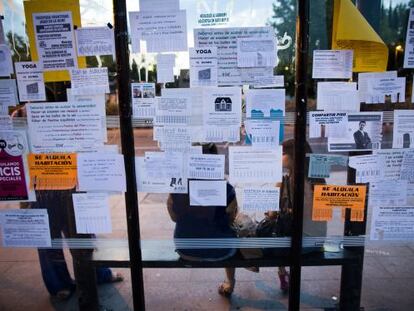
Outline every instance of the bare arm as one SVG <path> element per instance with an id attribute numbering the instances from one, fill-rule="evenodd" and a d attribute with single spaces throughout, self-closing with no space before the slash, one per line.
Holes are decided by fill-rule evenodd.
<path id="1" fill-rule="evenodd" d="M 226 209 L 226 213 L 229 215 L 230 219 L 230 224 L 232 224 L 237 215 L 238 211 L 238 206 L 236 197 L 234 197 L 234 198 L 227 207 Z"/>

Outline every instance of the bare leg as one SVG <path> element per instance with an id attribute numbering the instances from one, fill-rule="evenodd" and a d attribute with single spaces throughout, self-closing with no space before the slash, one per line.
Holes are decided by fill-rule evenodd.
<path id="1" fill-rule="evenodd" d="M 235 268 L 233 267 L 228 267 L 230 268 L 225 268 L 225 272 L 226 276 L 225 281 L 220 284 L 218 290 L 219 294 L 223 295 L 224 296 L 229 297 L 232 293 L 234 289 L 235 283 Z"/>
<path id="2" fill-rule="evenodd" d="M 289 275 L 284 266 L 280 267 L 278 267 L 278 273 L 280 281 L 280 288 L 283 292 L 287 292 L 289 288 Z"/>

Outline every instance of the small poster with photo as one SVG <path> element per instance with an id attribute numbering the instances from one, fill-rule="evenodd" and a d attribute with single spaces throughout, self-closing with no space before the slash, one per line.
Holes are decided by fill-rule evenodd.
<path id="1" fill-rule="evenodd" d="M 131 83 L 132 102 L 133 108 L 133 117 L 143 119 L 153 119 L 155 115 L 155 100 L 156 102 L 155 93 L 155 83 Z"/>
<path id="2" fill-rule="evenodd" d="M 358 151 L 367 151 L 381 149 L 382 131 L 382 126 L 383 112 L 360 112 L 356 113 L 348 113 L 348 121 L 346 133 L 343 137 L 328 137 L 328 148 L 329 152 Z"/>

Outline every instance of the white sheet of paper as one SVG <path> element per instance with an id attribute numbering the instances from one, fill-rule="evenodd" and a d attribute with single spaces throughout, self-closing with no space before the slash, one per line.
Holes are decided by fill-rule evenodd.
<path id="1" fill-rule="evenodd" d="M 404 157 L 405 149 L 383 149 L 379 150 L 374 150 L 373 155 L 379 156 L 383 156 L 383 163 L 381 167 L 383 174 L 382 179 L 387 180 L 391 180 L 400 179 L 401 175 L 402 162 Z"/>
<path id="2" fill-rule="evenodd" d="M 274 183 L 282 181 L 282 147 L 280 146 L 273 150 L 258 150 L 251 147 L 231 146 L 233 147 L 229 147 L 229 178 L 231 183 L 237 183 L 235 182 L 246 183 L 254 182 L 263 183 Z"/>
<path id="3" fill-rule="evenodd" d="M 210 86 L 215 87 L 218 85 L 217 60 L 217 47 L 211 47 L 207 48 L 189 48 L 190 66 L 190 87 L 197 87 Z"/>
<path id="4" fill-rule="evenodd" d="M 11 117 L 8 115 L 0 115 L 0 130 L 12 130 L 13 128 L 13 123 Z"/>
<path id="5" fill-rule="evenodd" d="M 403 180 L 385 180 L 381 181 L 377 180 L 378 181 L 371 181 L 369 185 L 369 206 L 401 206 L 406 205 L 407 201 L 407 181 Z"/>
<path id="6" fill-rule="evenodd" d="M 401 169 L 401 179 L 411 181 L 409 182 L 414 182 L 414 149 L 407 149 L 404 154 Z"/>
<path id="7" fill-rule="evenodd" d="M 404 53 L 404 68 L 414 68 L 414 8 L 410 8 L 406 34 L 405 46 Z"/>
<path id="8" fill-rule="evenodd" d="M 232 142 L 236 142 L 240 140 L 241 112 L 241 88 L 235 87 L 223 87 L 217 88 L 206 88 L 203 94 L 203 114 L 204 136 L 204 141 L 209 142 L 223 142 L 227 141 Z"/>
<path id="9" fill-rule="evenodd" d="M 156 108 L 155 125 L 158 126 L 168 125 L 172 125 L 179 126 L 177 125 L 185 126 L 190 124 L 191 120 L 191 108 L 189 98 L 182 96 L 176 97 L 172 95 L 158 97 L 156 103 Z"/>
<path id="10" fill-rule="evenodd" d="M 397 71 L 388 71 L 386 72 L 376 72 L 362 73 L 358 73 L 358 88 L 359 98 L 360 102 L 368 102 L 370 101 L 369 96 L 370 95 L 368 89 L 368 82 L 370 79 L 381 78 L 397 78 Z"/>
<path id="11" fill-rule="evenodd" d="M 1 213 L 2 222 L 1 226 L 3 242 L 3 247 L 51 247 L 51 239 L 49 227 L 49 221 L 48 214 L 46 209 L 11 209 L 9 210 L 2 210 Z"/>
<path id="12" fill-rule="evenodd" d="M 262 39 L 252 38 L 237 38 L 237 61 L 238 67 L 275 67 L 277 63 L 277 48 L 275 38 Z"/>
<path id="13" fill-rule="evenodd" d="M 348 79 L 352 78 L 353 54 L 353 50 L 314 50 L 313 55 L 312 78 L 317 79 L 331 79 L 335 78 L 340 79 Z"/>
<path id="14" fill-rule="evenodd" d="M 42 64 L 44 71 L 67 70 L 74 68 L 77 68 L 77 61 L 73 28 L 72 11 L 62 11 L 60 12 L 51 12 L 33 13 L 33 20 L 34 32 L 36 43 L 37 52 L 39 59 L 39 63 Z"/>
<path id="15" fill-rule="evenodd" d="M 341 138 L 337 137 L 328 137 L 328 148 L 329 152 L 351 151 L 374 150 L 381 149 L 382 134 L 383 114 L 382 112 L 368 112 L 348 113 L 348 124 L 346 130 Z M 363 129 L 364 134 L 360 133 L 360 123 L 365 120 L 365 125 Z"/>
<path id="16" fill-rule="evenodd" d="M 111 55 L 115 58 L 115 51 L 114 30 L 106 26 L 102 27 L 85 27 L 79 28 L 75 30 L 75 34 L 77 51 L 78 56 L 84 56 L 107 55 Z"/>
<path id="17" fill-rule="evenodd" d="M 0 76 L 3 77 L 10 77 L 10 75 L 14 73 L 12 57 L 10 49 L 7 44 L 0 44 Z"/>
<path id="18" fill-rule="evenodd" d="M 139 8 L 141 12 L 148 11 L 158 11 L 156 12 L 165 11 L 175 11 L 180 9 L 179 0 L 139 0 Z"/>
<path id="19" fill-rule="evenodd" d="M 203 99 L 203 93 L 207 90 L 203 88 L 163 88 L 162 91 L 162 96 L 171 97 L 182 97 L 186 98 L 191 103 L 190 107 L 191 111 L 191 116 L 189 125 L 191 126 L 192 136 L 192 142 L 203 142 Z"/>
<path id="20" fill-rule="evenodd" d="M 246 91 L 246 118 L 256 118 L 259 113 L 262 117 L 269 118 L 272 112 L 280 112 L 285 116 L 285 89 L 250 89 Z"/>
<path id="21" fill-rule="evenodd" d="M 280 121 L 271 120 L 267 119 L 250 119 L 245 121 L 246 135 L 251 135 L 250 139 L 252 143 L 252 147 L 256 149 L 273 149 L 279 145 L 280 127 Z"/>
<path id="22" fill-rule="evenodd" d="M 227 206 L 227 188 L 226 181 L 219 181 L 189 180 L 189 188 L 190 206 Z"/>
<path id="23" fill-rule="evenodd" d="M 346 133 L 348 124 L 348 116 L 346 112 L 319 112 L 311 111 L 309 114 L 309 137 L 314 138 L 321 137 L 321 126 L 325 126 L 325 137 L 338 137 L 340 138 L 347 134 Z"/>
<path id="24" fill-rule="evenodd" d="M 414 240 L 414 206 L 400 207 L 398 206 L 388 207 L 377 206 L 373 208 L 371 224 L 370 240 L 379 240 L 410 241 Z"/>
<path id="25" fill-rule="evenodd" d="M 360 183 L 375 182 L 382 179 L 384 176 L 384 172 L 383 168 L 385 164 L 385 158 L 381 156 L 377 155 L 362 155 L 360 156 L 353 156 L 349 157 L 349 166 L 356 169 L 356 178 L 355 182 Z"/>
<path id="26" fill-rule="evenodd" d="M 237 39 L 268 39 L 273 40 L 274 36 L 274 29 L 271 27 L 233 27 L 231 28 L 204 28 L 194 29 L 194 47 L 201 48 L 217 47 L 218 63 L 218 86 L 237 86 L 254 82 L 258 83 L 264 77 L 273 78 L 273 67 L 253 68 L 239 68 L 237 65 Z M 264 84 L 269 84 L 268 81 Z"/>
<path id="27" fill-rule="evenodd" d="M 280 188 L 243 188 L 243 202 L 242 209 L 244 213 L 250 213 L 255 212 L 264 213 L 268 211 L 279 211 L 279 206 Z"/>
<path id="28" fill-rule="evenodd" d="M 69 87 L 67 90 L 66 88 L 68 102 L 72 102 L 85 103 L 94 105 L 97 104 L 100 109 L 101 115 L 103 141 L 106 142 L 108 141 L 107 134 L 106 111 L 106 101 L 105 94 L 101 93 L 102 94 L 84 95 L 73 95 L 71 90 Z"/>
<path id="29" fill-rule="evenodd" d="M 109 88 L 108 69 L 109 68 L 103 67 L 99 68 L 73 69 L 70 71 L 71 79 L 71 87 L 73 95 L 90 95 L 108 93 L 110 92 Z"/>
<path id="30" fill-rule="evenodd" d="M 191 127 L 185 126 L 174 126 L 166 125 L 162 127 L 155 127 L 157 134 L 157 139 L 160 145 L 160 149 L 165 151 L 180 152 L 189 152 L 191 145 Z"/>
<path id="31" fill-rule="evenodd" d="M 394 110 L 394 116 L 393 139 L 393 143 L 392 148 L 414 148 L 414 110 Z"/>
<path id="32" fill-rule="evenodd" d="M 107 193 L 74 193 L 72 194 L 76 225 L 76 232 L 79 233 L 111 233 L 112 231 L 111 217 L 109 207 L 109 198 Z"/>
<path id="33" fill-rule="evenodd" d="M 90 151 L 96 151 L 97 148 L 103 146 L 103 128 L 101 114 L 101 109 L 99 103 L 67 102 L 52 102 L 48 103 L 27 103 L 26 105 L 29 134 L 31 149 L 32 153 L 63 152 Z"/>
<path id="34" fill-rule="evenodd" d="M 136 157 L 135 160 L 136 172 L 137 186 L 138 192 L 155 193 L 188 193 L 187 179 L 182 176 L 168 177 L 163 177 L 159 178 L 149 177 L 146 166 L 145 159 L 144 157 Z"/>
<path id="35" fill-rule="evenodd" d="M 276 76 L 269 77 L 265 77 L 262 79 L 258 79 L 258 81 L 253 80 L 250 85 L 256 89 L 274 87 L 284 87 L 285 85 L 284 80 L 284 76 L 282 75 L 274 75 Z"/>
<path id="36" fill-rule="evenodd" d="M 156 102 L 155 83 L 131 83 L 131 88 L 133 111 L 133 117 L 140 119 L 153 119 L 155 116 L 155 104 Z"/>
<path id="37" fill-rule="evenodd" d="M 353 82 L 317 82 L 317 109 L 320 110 L 333 112 L 334 111 L 343 111 L 356 112 L 360 111 L 360 106 L 359 95 L 357 89 L 357 83 Z"/>
<path id="38" fill-rule="evenodd" d="M 129 18 L 131 33 L 132 52 L 137 53 L 143 52 L 141 50 L 140 40 L 146 41 L 146 51 L 149 53 L 187 51 L 187 35 L 186 14 L 186 10 L 180 10 L 178 11 L 154 12 L 149 11 L 139 12 L 129 12 Z"/>
<path id="39" fill-rule="evenodd" d="M 46 101 L 46 94 L 43 73 L 43 68 L 39 62 L 16 62 L 15 64 L 17 81 L 19 93 L 19 99 L 24 102 L 29 101 L 31 102 L 36 101 Z"/>
<path id="40" fill-rule="evenodd" d="M 242 83 L 233 85 L 250 85 L 256 88 L 261 87 L 268 86 L 275 87 L 275 85 L 279 79 L 273 75 L 273 67 L 237 67 L 240 74 L 240 79 Z"/>
<path id="41" fill-rule="evenodd" d="M 157 60 L 157 83 L 163 83 L 174 82 L 174 71 L 173 69 L 175 65 L 175 54 L 158 54 L 156 58 Z"/>
<path id="42" fill-rule="evenodd" d="M 0 79 L 0 115 L 8 115 L 8 107 L 11 106 L 16 106 L 19 102 L 17 98 L 16 80 L 14 79 Z"/>
<path id="43" fill-rule="evenodd" d="M 126 192 L 126 181 L 123 155 L 111 153 L 79 153 L 77 157 L 77 167 L 79 191 L 113 191 Z"/>
<path id="44" fill-rule="evenodd" d="M 225 157 L 224 155 L 204 154 L 190 154 L 188 157 L 188 178 L 197 179 L 224 179 L 224 171 Z"/>
<path id="45" fill-rule="evenodd" d="M 405 103 L 405 93 L 406 77 L 388 77 L 386 78 L 372 78 L 368 79 L 366 101 L 366 103 L 372 104 L 379 103 L 385 103 L 385 96 L 390 96 L 391 102 L 396 103 L 396 102 Z"/>
<path id="46" fill-rule="evenodd" d="M 181 178 L 187 175 L 185 173 L 184 166 L 185 158 L 183 153 L 177 152 L 145 152 L 145 164 L 146 170 L 148 177 L 152 178 Z"/>

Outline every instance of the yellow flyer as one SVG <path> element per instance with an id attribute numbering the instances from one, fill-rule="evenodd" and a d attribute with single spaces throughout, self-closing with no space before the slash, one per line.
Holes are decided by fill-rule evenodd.
<path id="1" fill-rule="evenodd" d="M 80 27 L 81 23 L 79 0 L 61 0 L 57 1 L 41 0 L 33 0 L 31 1 L 24 1 L 24 6 L 26 22 L 26 28 L 29 39 L 32 61 L 38 61 L 43 67 L 45 82 L 70 81 L 69 69 L 86 68 L 86 62 L 85 57 L 77 57 L 75 44 L 74 29 L 75 26 Z"/>
<path id="2" fill-rule="evenodd" d="M 388 51 L 387 47 L 383 41 L 351 1 L 352 0 L 334 0 L 334 7 L 333 23 L 332 36 L 332 49 L 354 50 L 354 57 L 353 72 L 381 72 L 386 70 L 388 59 Z"/>
<path id="3" fill-rule="evenodd" d="M 51 153 L 49 154 L 29 154 L 28 158 L 30 181 L 30 189 L 37 190 L 66 190 L 74 188 L 77 184 L 77 157 L 75 153 Z"/>
<path id="4" fill-rule="evenodd" d="M 328 221 L 332 219 L 332 210 L 336 207 L 342 208 L 342 216 L 344 217 L 346 207 L 351 209 L 351 221 L 364 221 L 364 214 L 366 195 L 366 185 L 352 186 L 324 185 L 315 185 L 314 190 L 312 220 L 317 221 Z"/>

